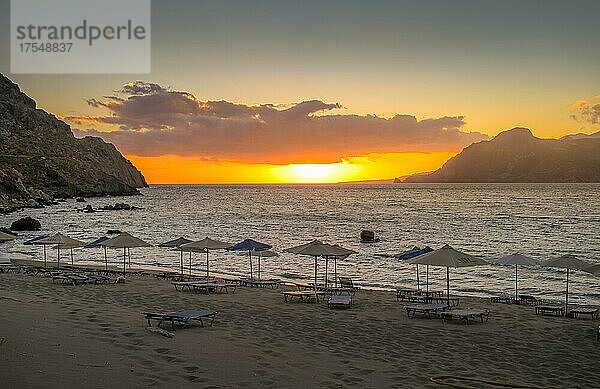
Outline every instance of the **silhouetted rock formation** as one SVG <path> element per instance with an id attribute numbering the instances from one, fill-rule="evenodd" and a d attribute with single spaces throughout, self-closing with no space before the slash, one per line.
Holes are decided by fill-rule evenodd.
<path id="1" fill-rule="evenodd" d="M 39 221 L 28 216 L 29 217 L 22 218 L 16 221 L 11 224 L 10 230 L 15 231 L 41 231 L 41 224 Z"/>
<path id="2" fill-rule="evenodd" d="M 18 86 L 0 74 L 0 213 L 23 207 L 33 207 L 52 204 L 53 198 L 60 197 L 118 195 L 130 195 L 139 193 L 136 188 L 148 186 L 142 174 L 111 145 L 96 137 L 86 137 L 80 140 L 74 137 L 69 126 L 52 115 L 36 108 L 36 102 L 20 91 Z"/>
<path id="3" fill-rule="evenodd" d="M 564 183 L 577 182 L 600 182 L 600 138 L 596 136 L 568 136 L 561 139 L 542 139 L 534 137 L 528 128 L 515 128 L 499 134 L 492 140 L 475 143 L 465 148 L 461 153 L 447 161 L 441 168 L 434 172 L 407 177 L 403 182 L 437 182 L 441 183 L 458 182 L 497 182 L 501 183 L 514 182 Z"/>

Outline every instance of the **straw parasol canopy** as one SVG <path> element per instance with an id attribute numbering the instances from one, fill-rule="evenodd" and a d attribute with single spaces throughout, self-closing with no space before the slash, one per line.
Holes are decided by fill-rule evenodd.
<path id="1" fill-rule="evenodd" d="M 548 267 L 559 268 L 566 269 L 566 283 L 565 306 L 565 314 L 569 313 L 568 312 L 569 282 L 569 276 L 570 270 L 585 270 L 590 268 L 594 264 L 580 259 L 573 255 L 568 254 L 557 258 L 549 260 L 543 263 L 543 266 Z"/>
<path id="2" fill-rule="evenodd" d="M 595 264 L 597 265 L 593 265 L 583 270 L 594 275 L 599 276 L 600 276 L 600 264 Z"/>
<path id="3" fill-rule="evenodd" d="M 516 254 L 507 255 L 503 257 L 496 261 L 497 264 L 504 265 L 515 265 L 515 299 L 519 298 L 518 297 L 518 265 L 532 266 L 537 265 L 538 261 L 534 260 L 534 259 L 519 253 L 514 253 Z"/>
<path id="4" fill-rule="evenodd" d="M 17 237 L 10 234 L 5 233 L 1 231 L 0 232 L 0 242 L 10 241 L 16 239 Z"/>
<path id="5" fill-rule="evenodd" d="M 152 245 L 126 232 L 122 232 L 122 233 L 112 238 L 105 240 L 102 244 L 107 247 L 112 248 L 123 248 L 123 275 L 126 276 L 126 250 L 130 248 L 141 247 L 151 247 Z"/>
<path id="6" fill-rule="evenodd" d="M 78 247 L 84 247 L 85 243 L 81 241 L 72 238 L 68 236 L 61 233 L 57 233 L 53 235 L 36 241 L 35 244 L 41 244 L 45 245 L 49 244 L 56 245 L 57 251 L 57 268 L 60 268 L 60 253 L 61 247 L 63 248 L 70 249 Z"/>
<path id="7" fill-rule="evenodd" d="M 175 239 L 159 244 L 159 247 L 176 248 L 184 244 L 193 242 L 191 240 L 184 237 L 180 237 Z M 182 250 L 178 250 L 180 253 L 180 269 L 182 276 L 184 272 L 183 265 L 183 252 Z M 190 253 L 190 273 L 191 271 L 191 251 Z"/>
<path id="8" fill-rule="evenodd" d="M 446 244 L 446 245 L 441 248 L 419 256 L 409 263 L 442 267 L 446 267 L 447 293 L 448 305 L 450 305 L 449 280 L 449 267 L 455 267 L 453 268 L 487 265 L 487 262 L 479 258 L 459 251 Z M 427 293 L 428 291 L 428 283 L 427 285 Z"/>
<path id="9" fill-rule="evenodd" d="M 232 247 L 232 244 L 221 241 L 211 239 L 207 237 L 201 240 L 188 243 L 179 246 L 179 250 L 180 249 L 184 251 L 199 252 L 206 252 L 207 270 L 207 281 L 209 277 L 209 254 L 210 250 L 228 249 Z"/>
<path id="10" fill-rule="evenodd" d="M 315 239 L 308 243 L 285 249 L 285 252 L 301 255 L 313 256 L 315 268 L 314 275 L 314 284 L 316 289 L 317 283 L 318 257 L 328 258 L 341 257 L 348 254 L 344 254 L 347 250 L 340 246 L 327 244 Z"/>
<path id="11" fill-rule="evenodd" d="M 246 239 L 240 242 L 239 242 L 232 246 L 229 250 L 236 251 L 247 251 L 249 256 L 250 270 L 250 279 L 253 280 L 252 252 L 259 252 L 271 249 L 273 246 L 265 243 L 262 243 L 252 239 Z"/>

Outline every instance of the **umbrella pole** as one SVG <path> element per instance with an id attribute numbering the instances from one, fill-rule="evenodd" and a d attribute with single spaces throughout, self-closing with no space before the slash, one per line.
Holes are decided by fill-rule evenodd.
<path id="1" fill-rule="evenodd" d="M 107 252 L 107 248 L 108 247 L 104 246 L 104 250 L 105 264 L 105 270 L 108 270 L 108 265 Z"/>
<path id="2" fill-rule="evenodd" d="M 334 286 L 337 287 L 337 279 L 338 281 L 337 272 L 337 257 L 334 257 Z"/>
<path id="3" fill-rule="evenodd" d="M 128 255 L 128 261 L 129 269 L 131 269 L 131 259 L 130 250 L 128 247 L 127 251 Z"/>
<path id="4" fill-rule="evenodd" d="M 189 274 L 192 275 L 192 254 L 190 251 L 189 256 Z"/>
<path id="5" fill-rule="evenodd" d="M 57 269 L 60 269 L 60 245 L 57 245 Z"/>
<path id="6" fill-rule="evenodd" d="M 74 263 L 73 254 L 73 250 L 72 247 L 70 250 L 71 262 L 72 266 Z"/>
<path id="7" fill-rule="evenodd" d="M 260 282 L 261 278 L 261 256 L 259 253 L 258 260 L 258 279 Z"/>
<path id="8" fill-rule="evenodd" d="M 43 247 L 44 263 L 44 268 L 48 267 L 47 266 L 47 262 L 46 257 L 47 257 L 46 252 L 46 246 L 44 243 Z"/>
<path id="9" fill-rule="evenodd" d="M 565 307 L 565 316 L 569 315 L 568 314 L 568 304 L 569 286 L 569 268 L 567 268 L 566 288 Z"/>
<path id="10" fill-rule="evenodd" d="M 315 256 L 315 263 L 314 280 L 314 285 L 316 291 L 317 285 L 317 267 L 318 265 L 317 260 L 317 256 Z"/>
<path id="11" fill-rule="evenodd" d="M 207 251 L 206 255 L 207 267 L 207 283 L 209 280 L 209 251 L 207 247 L 206 251 Z"/>
<path id="12" fill-rule="evenodd" d="M 450 307 L 450 303 L 449 286 L 449 267 L 447 267 L 447 303 L 448 307 Z"/>
<path id="13" fill-rule="evenodd" d="M 180 251 L 180 271 L 182 275 L 184 274 L 183 261 L 183 251 Z"/>
<path id="14" fill-rule="evenodd" d="M 515 268 L 515 300 L 519 299 L 518 298 L 518 266 L 516 263 Z"/>
<path id="15" fill-rule="evenodd" d="M 252 259 L 252 255 L 251 250 L 248 250 L 249 256 L 250 266 L 250 270 L 251 280 L 253 280 L 253 272 Z"/>
<path id="16" fill-rule="evenodd" d="M 419 268 L 419 264 L 416 264 L 416 269 L 417 285 L 417 289 L 419 292 L 420 288 L 420 283 Z"/>
<path id="17" fill-rule="evenodd" d="M 429 294 L 429 265 L 426 265 L 426 295 L 428 298 Z"/>
<path id="18" fill-rule="evenodd" d="M 123 251 L 123 262 L 124 260 L 123 267 L 123 275 L 125 278 L 126 274 L 126 249 L 124 246 Z"/>
<path id="19" fill-rule="evenodd" d="M 324 286 L 327 287 L 328 285 L 328 257 L 326 257 L 326 266 L 325 273 Z"/>

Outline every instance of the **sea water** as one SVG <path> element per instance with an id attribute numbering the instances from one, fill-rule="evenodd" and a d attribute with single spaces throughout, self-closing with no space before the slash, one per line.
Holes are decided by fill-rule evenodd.
<path id="1" fill-rule="evenodd" d="M 141 191 L 143 196 L 90 198 L 84 204 L 68 200 L 57 205 L 41 209 L 31 209 L 0 216 L 0 226 L 9 226 L 12 221 L 24 216 L 31 216 L 41 221 L 43 231 L 22 234 L 22 239 L 0 245 L 0 250 L 17 252 L 41 261 L 42 247 L 22 245 L 23 239 L 42 233 L 62 232 L 80 240 L 91 241 L 113 229 L 129 232 L 155 245 L 182 236 L 195 240 L 207 237 L 233 243 L 248 238 L 271 244 L 281 256 L 261 259 L 262 276 L 301 280 L 313 278 L 315 259 L 281 252 L 285 248 L 317 239 L 352 249 L 359 253 L 337 262 L 337 274 L 350 277 L 360 284 L 373 287 L 417 287 L 415 266 L 391 257 L 415 245 L 428 245 L 435 249 L 447 243 L 459 250 L 491 262 L 507 254 L 522 253 L 541 261 L 565 254 L 572 254 L 594 263 L 600 263 L 600 184 L 390 184 L 386 185 L 340 184 L 335 185 L 154 185 Z M 450 270 L 451 294 L 485 296 L 502 291 L 511 292 L 514 287 L 514 266 L 491 265 Z M 557 300 L 563 298 L 566 275 L 565 270 L 523 266 L 519 268 L 519 291 Z M 179 270 L 180 253 L 157 247 L 131 249 L 132 263 L 137 266 L 160 266 L 170 270 Z M 600 304 L 600 278 L 580 272 L 571 272 L 570 289 L 573 303 Z M 215 251 L 209 255 L 211 271 L 237 275 L 249 275 L 250 269 L 247 254 Z M 103 250 L 98 249 L 75 249 L 75 263 L 104 262 Z M 117 202 L 126 202 L 141 209 L 127 211 L 80 212 L 84 206 L 100 207 Z M 430 288 L 444 290 L 446 269 L 430 267 Z M 361 243 L 359 237 L 361 229 L 373 230 L 382 242 L 370 244 Z M 205 254 L 193 254 L 192 272 L 201 274 L 206 265 Z M 109 249 L 109 261 L 115 266 L 122 262 L 122 251 Z M 48 260 L 55 264 L 57 251 L 48 247 Z M 323 281 L 325 261 L 319 259 L 319 279 Z M 61 262 L 70 263 L 70 255 L 63 250 Z M 328 264 L 331 280 L 333 264 Z M 421 282 L 426 278 L 421 267 Z"/>

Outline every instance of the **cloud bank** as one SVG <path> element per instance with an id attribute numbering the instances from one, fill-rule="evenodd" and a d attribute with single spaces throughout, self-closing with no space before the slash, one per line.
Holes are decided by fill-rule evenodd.
<path id="1" fill-rule="evenodd" d="M 570 106 L 571 110 L 575 111 L 575 114 L 570 117 L 579 122 L 585 122 L 590 123 L 595 125 L 600 123 L 600 102 L 591 102 L 584 100 L 579 101 L 575 102 Z M 597 101 L 600 100 L 600 94 L 592 99 Z"/>
<path id="2" fill-rule="evenodd" d="M 420 120 L 410 115 L 397 115 L 391 118 L 383 118 L 372 115 L 326 114 L 332 110 L 342 108 L 339 104 L 313 100 L 300 102 L 286 106 L 267 104 L 253 106 L 223 101 L 203 101 L 188 92 L 170 90 L 157 84 L 137 81 L 125 84 L 111 96 L 86 100 L 90 106 L 103 110 L 105 114 L 97 116 L 71 116 L 63 119 L 79 129 L 74 130 L 75 136 L 95 135 L 113 143 L 124 153 L 145 156 L 175 155 L 256 163 L 287 164 L 292 163 L 326 163 L 337 162 L 348 157 L 374 153 L 458 150 L 474 142 L 489 138 L 482 133 L 461 131 L 465 124 L 463 115 Z M 94 127 L 114 127 L 112 132 L 96 131 Z"/>

